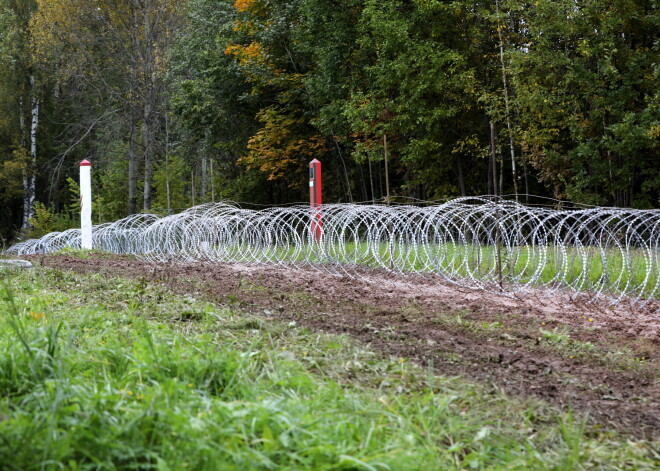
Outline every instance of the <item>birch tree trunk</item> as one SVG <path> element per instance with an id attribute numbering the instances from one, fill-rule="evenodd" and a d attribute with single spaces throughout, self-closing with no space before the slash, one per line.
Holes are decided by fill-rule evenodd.
<path id="1" fill-rule="evenodd" d="M 21 94 L 19 101 L 19 113 L 20 139 L 20 143 L 21 147 L 25 148 L 27 144 L 26 136 L 25 115 L 24 98 Z"/>
<path id="2" fill-rule="evenodd" d="M 30 87 L 32 93 L 31 106 L 30 150 L 30 158 L 27 164 L 23 179 L 24 193 L 24 206 L 22 230 L 28 230 L 31 226 L 30 219 L 34 217 L 34 206 L 36 198 L 36 178 L 37 156 L 37 133 L 39 121 L 39 112 L 40 102 L 34 91 L 35 80 L 32 74 L 29 79 Z M 22 126 L 24 126 L 24 122 L 21 122 Z"/>
<path id="3" fill-rule="evenodd" d="M 24 193 L 23 218 L 22 221 L 22 230 L 25 231 L 29 229 L 29 221 L 28 210 L 29 206 L 27 198 L 29 183 L 29 178 L 28 180 L 29 172 L 28 163 L 26 162 L 22 172 L 22 181 Z M 19 100 L 19 111 L 20 141 L 21 149 L 27 149 L 27 133 L 25 121 L 24 96 L 21 96 Z"/>

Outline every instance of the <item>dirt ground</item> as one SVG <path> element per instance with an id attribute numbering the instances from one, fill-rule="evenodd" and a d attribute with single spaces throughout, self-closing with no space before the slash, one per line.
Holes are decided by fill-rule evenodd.
<path id="1" fill-rule="evenodd" d="M 514 298 L 460 288 L 437 280 L 420 277 L 402 277 L 371 271 L 360 272 L 360 279 L 341 277 L 308 268 L 227 264 L 162 264 L 143 262 L 126 257 L 95 254 L 88 258 L 60 254 L 28 257 L 38 265 L 80 272 L 97 272 L 113 276 L 128 277 L 166 284 L 174 290 L 191 294 L 263 317 L 295 322 L 313 329 L 350 335 L 384 353 L 408 358 L 424 366 L 433 365 L 439 374 L 464 377 L 494 385 L 513 395 L 533 395 L 559 406 L 588 414 L 592 421 L 605 427 L 612 426 L 636 436 L 660 439 L 660 316 L 657 305 L 608 307 L 605 303 L 584 303 L 543 296 L 533 292 Z"/>

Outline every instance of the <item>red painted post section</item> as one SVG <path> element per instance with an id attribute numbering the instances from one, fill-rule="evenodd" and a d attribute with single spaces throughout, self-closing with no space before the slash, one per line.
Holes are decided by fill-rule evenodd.
<path id="1" fill-rule="evenodd" d="M 318 242 L 321 240 L 322 230 L 322 216 L 321 212 L 322 198 L 322 179 L 321 162 L 314 158 L 309 164 L 309 169 L 310 203 L 312 219 L 311 222 L 311 233 L 314 240 Z"/>

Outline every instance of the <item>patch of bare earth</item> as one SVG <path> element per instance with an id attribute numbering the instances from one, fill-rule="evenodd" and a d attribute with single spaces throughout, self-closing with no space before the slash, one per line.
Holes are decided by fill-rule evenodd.
<path id="1" fill-rule="evenodd" d="M 118 256 L 94 255 L 87 259 L 64 255 L 29 257 L 44 266 L 83 272 L 98 272 L 113 276 L 138 278 L 164 283 L 176 291 L 193 294 L 265 317 L 296 322 L 313 329 L 350 335 L 385 353 L 409 358 L 425 366 L 432 364 L 439 374 L 457 375 L 494 384 L 513 395 L 533 395 L 565 408 L 588 414 L 592 421 L 650 438 L 660 438 L 660 316 L 657 304 L 644 307 L 620 306 L 611 310 L 606 304 L 584 303 L 559 297 L 540 296 L 532 291 L 514 298 L 456 287 L 431 278 L 395 276 L 373 271 L 363 271 L 358 279 L 337 276 L 310 268 L 230 264 L 201 264 L 149 263 Z"/>

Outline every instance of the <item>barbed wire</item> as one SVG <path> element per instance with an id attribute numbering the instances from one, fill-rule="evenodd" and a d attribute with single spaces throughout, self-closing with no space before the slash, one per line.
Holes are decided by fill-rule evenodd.
<path id="1" fill-rule="evenodd" d="M 329 204 L 312 211 L 308 205 L 247 209 L 231 201 L 199 205 L 177 214 L 163 217 L 145 213 L 133 215 L 115 222 L 93 226 L 93 244 L 96 249 L 118 254 L 133 254 L 146 261 L 225 262 L 280 265 L 290 267 L 309 267 L 338 275 L 359 278 L 365 266 L 399 274 L 418 274 L 438 277 L 460 286 L 513 295 L 522 291 L 541 288 L 548 293 L 579 293 L 593 299 L 606 297 L 615 304 L 624 299 L 643 305 L 660 295 L 660 210 L 643 210 L 595 207 L 563 210 L 526 206 L 514 201 L 487 197 L 468 197 L 428 206 L 390 205 Z M 15 244 L 5 253 L 19 255 L 47 253 L 80 246 L 80 229 L 70 229 Z M 320 235 L 312 228 L 312 220 L 322 220 Z"/>

